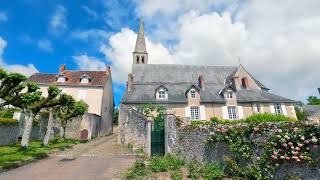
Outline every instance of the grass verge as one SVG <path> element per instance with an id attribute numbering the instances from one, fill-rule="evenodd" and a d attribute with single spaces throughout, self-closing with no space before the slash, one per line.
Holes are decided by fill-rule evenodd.
<path id="1" fill-rule="evenodd" d="M 42 145 L 42 141 L 33 141 L 29 143 L 29 148 L 26 150 L 21 149 L 20 144 L 10 145 L 12 146 L 6 146 L 0 147 L 0 172 L 2 168 L 4 170 L 5 170 L 21 166 L 21 165 L 26 164 L 35 160 L 40 159 L 47 157 L 48 157 L 48 153 L 56 149 L 64 148 L 69 147 L 73 145 L 81 143 L 83 141 L 66 139 L 66 140 L 57 139 L 50 142 L 48 147 L 46 147 Z"/>

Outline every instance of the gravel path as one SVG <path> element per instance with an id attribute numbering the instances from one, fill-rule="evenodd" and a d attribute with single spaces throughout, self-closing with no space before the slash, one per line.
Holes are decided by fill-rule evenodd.
<path id="1" fill-rule="evenodd" d="M 109 179 L 119 179 L 119 173 L 130 166 L 135 160 L 135 156 L 128 150 L 117 144 L 117 134 L 95 139 L 85 144 L 79 144 L 68 150 L 61 152 L 52 153 L 49 158 L 9 171 L 0 174 L 0 180 L 18 180 L 22 179 L 45 180 L 66 180 Z"/>

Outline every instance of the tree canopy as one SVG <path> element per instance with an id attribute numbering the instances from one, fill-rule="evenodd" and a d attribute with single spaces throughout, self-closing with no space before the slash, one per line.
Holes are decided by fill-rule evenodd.
<path id="1" fill-rule="evenodd" d="M 320 105 L 320 99 L 315 96 L 309 96 L 308 100 L 307 98 L 308 104 L 309 105 Z"/>

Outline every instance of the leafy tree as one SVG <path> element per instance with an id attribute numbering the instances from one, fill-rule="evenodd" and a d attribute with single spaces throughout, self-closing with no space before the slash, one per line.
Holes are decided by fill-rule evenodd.
<path id="1" fill-rule="evenodd" d="M 81 101 L 75 101 L 75 99 L 71 96 L 64 94 L 63 95 L 61 95 L 65 97 L 62 98 L 64 101 L 63 105 L 59 106 L 56 110 L 55 113 L 55 117 L 57 117 L 62 128 L 63 128 L 63 132 L 62 136 L 63 140 L 65 137 L 65 133 L 68 122 L 69 121 L 73 118 L 80 116 L 82 116 L 88 110 L 88 106 L 85 102 Z"/>
<path id="2" fill-rule="evenodd" d="M 113 123 L 116 125 L 118 125 L 119 112 L 119 108 L 115 108 L 113 118 Z"/>
<path id="3" fill-rule="evenodd" d="M 295 109 L 298 121 L 299 120 L 306 120 L 307 118 L 307 114 L 302 110 L 300 109 L 302 108 L 296 107 L 295 108 Z"/>
<path id="4" fill-rule="evenodd" d="M 307 98 L 308 104 L 309 105 L 320 105 L 320 99 L 315 96 L 309 96 L 308 100 Z"/>

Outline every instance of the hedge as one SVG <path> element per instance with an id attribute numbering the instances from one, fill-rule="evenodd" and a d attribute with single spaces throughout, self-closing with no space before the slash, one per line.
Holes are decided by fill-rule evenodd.
<path id="1" fill-rule="evenodd" d="M 18 124 L 18 120 L 14 119 L 6 118 L 0 118 L 0 125 L 5 124 Z"/>

